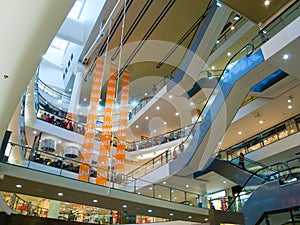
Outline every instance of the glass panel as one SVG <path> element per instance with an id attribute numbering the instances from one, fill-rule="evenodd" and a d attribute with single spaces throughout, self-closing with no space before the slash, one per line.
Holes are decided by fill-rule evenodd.
<path id="1" fill-rule="evenodd" d="M 162 185 L 156 185 L 155 194 L 155 198 L 157 198 L 165 200 L 170 201 L 170 188 Z"/>
<path id="2" fill-rule="evenodd" d="M 288 224 L 292 224 L 291 221 L 290 212 L 288 211 L 289 212 L 284 212 L 273 214 L 269 214 L 269 221 L 271 225 L 277 225 Z"/>

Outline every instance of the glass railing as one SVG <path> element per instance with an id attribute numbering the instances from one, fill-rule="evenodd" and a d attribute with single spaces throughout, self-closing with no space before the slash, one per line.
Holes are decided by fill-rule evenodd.
<path id="1" fill-rule="evenodd" d="M 142 195 L 179 204 L 191 205 L 190 206 L 207 208 L 207 200 L 206 196 L 172 187 L 163 184 L 155 183 L 140 179 L 133 179 L 121 174 L 116 173 L 111 170 L 104 170 L 94 165 L 90 165 L 56 154 L 47 151 L 29 148 L 29 147 L 16 144 L 10 142 L 7 147 L 5 156 L 3 159 L 3 163 L 14 165 L 16 161 L 9 159 L 14 153 L 14 151 L 21 151 L 25 154 L 25 159 L 21 165 L 20 164 L 16 165 L 19 166 L 55 175 L 74 179 L 78 179 L 78 176 L 80 165 L 84 165 L 89 167 L 88 182 L 96 185 L 96 181 L 97 173 L 107 173 L 107 179 L 108 181 L 104 186 Z"/>
<path id="2" fill-rule="evenodd" d="M 298 18 L 295 15 L 291 16 L 290 14 L 298 13 L 299 2 L 288 9 L 279 17 L 281 21 L 287 19 L 287 23 L 280 23 L 286 25 L 279 28 L 275 30 L 272 26 L 273 23 L 278 23 L 276 19 L 267 26 L 266 31 L 268 32 L 272 30 L 272 33 L 260 33 L 253 38 L 250 42 L 235 54 L 232 56 L 224 68 L 220 80 L 225 79 L 225 78 L 229 72 L 231 67 L 239 60 L 243 57 L 249 56 L 264 43 L 270 39 L 291 22 L 294 21 L 290 18 Z M 128 176 L 133 178 L 137 178 L 142 176 L 154 170 L 159 167 L 164 165 L 177 158 L 177 154 L 175 150 L 179 148 L 179 144 L 172 150 L 168 150 L 137 168 L 129 173 Z M 198 124 L 198 120 L 205 117 L 207 113 L 210 109 L 210 106 L 215 99 L 221 88 L 217 85 L 211 93 L 209 98 L 208 98 L 206 103 L 197 120 L 192 127 L 191 131 L 184 141 L 180 145 L 184 144 L 188 139 L 191 135 L 193 133 L 197 130 L 195 126 Z M 267 38 L 264 36 L 262 39 L 262 34 L 264 35 L 268 34 Z M 165 84 L 164 80 L 160 83 Z"/>
<path id="3" fill-rule="evenodd" d="M 223 44 L 234 34 L 244 25 L 245 25 L 248 20 L 245 18 L 243 17 L 238 20 L 223 33 L 218 39 L 211 53 L 212 54 Z"/>
<path id="4" fill-rule="evenodd" d="M 228 208 L 229 211 L 236 211 L 236 212 L 240 211 L 247 201 L 253 192 L 263 184 L 270 181 L 279 180 L 281 185 L 282 184 L 288 183 L 296 181 L 295 177 L 299 175 L 299 172 L 295 172 L 295 168 L 299 170 L 300 166 L 300 161 L 298 157 L 287 162 L 279 162 L 269 166 L 267 166 L 258 170 L 249 176 L 242 188 L 242 189 L 233 199 Z M 253 182 L 250 182 L 254 179 L 256 179 L 256 176 L 263 178 L 260 184 L 253 185 Z M 290 165 L 293 165 L 293 169 L 291 169 Z"/>
<path id="5" fill-rule="evenodd" d="M 294 134 L 298 133 L 300 130 L 300 114 L 293 117 L 260 133 L 254 136 L 227 149 L 219 151 L 218 155 L 221 159 L 234 162 L 238 161 L 238 154 L 241 152 L 245 154 L 261 149 L 261 148 L 283 139 Z"/>
<path id="6" fill-rule="evenodd" d="M 48 209 L 46 208 L 40 207 L 37 205 L 35 205 L 30 202 L 23 199 L 17 195 L 13 193 L 1 192 L 1 195 L 3 199 L 6 203 L 8 207 L 16 213 L 19 214 L 30 216 L 47 217 L 48 213 Z"/>
<path id="7" fill-rule="evenodd" d="M 58 100 L 62 101 L 62 103 L 64 103 L 69 104 L 71 99 L 72 98 L 68 95 L 62 93 L 54 89 L 39 79 L 37 79 L 38 89 L 42 91 L 48 95 Z"/>

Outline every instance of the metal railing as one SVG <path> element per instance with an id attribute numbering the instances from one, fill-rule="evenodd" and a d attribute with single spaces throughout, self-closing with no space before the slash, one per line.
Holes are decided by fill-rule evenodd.
<path id="1" fill-rule="evenodd" d="M 86 182 L 96 184 L 96 178 L 98 173 L 107 173 L 107 183 L 102 186 L 104 186 L 121 190 L 137 194 L 180 204 L 187 204 L 196 207 L 207 207 L 207 197 L 191 191 L 181 189 L 140 179 L 134 179 L 125 175 L 116 173 L 111 170 L 104 170 L 96 165 L 91 165 L 53 153 L 47 151 L 35 149 L 9 142 L 7 147 L 5 156 L 1 162 L 43 172 L 46 173 L 77 180 L 80 166 L 88 166 L 89 168 L 88 180 Z M 20 164 L 16 165 L 14 160 L 10 158 L 14 151 L 19 151 L 23 152 L 25 160 Z"/>
<path id="2" fill-rule="evenodd" d="M 254 37 L 251 41 L 235 54 L 232 56 L 224 68 L 220 80 L 222 80 L 223 76 L 227 76 L 227 75 L 231 68 L 232 62 L 236 63 L 240 59 L 245 56 L 249 57 L 258 48 L 290 23 L 299 15 L 297 10 L 299 10 L 299 1 L 290 7 L 281 15 L 273 21 L 265 28 L 265 32 L 261 32 Z M 173 150 L 168 150 L 137 168 L 127 175 L 134 178 L 141 177 L 157 168 L 166 164 L 177 158 L 175 157 L 171 157 L 174 151 L 176 156 L 176 150 L 180 145 L 176 145 Z M 197 120 L 192 127 L 190 133 L 186 137 L 182 144 L 184 144 L 188 139 L 196 130 L 196 125 L 200 119 L 200 118 L 204 118 L 207 113 L 210 109 L 210 105 L 214 100 L 220 90 L 216 86 L 208 98 L 206 103 Z M 286 23 L 284 23 L 285 19 L 287 19 Z M 157 165 L 152 167 L 151 165 Z M 165 158 L 165 160 L 161 159 Z M 276 24 L 276 26 L 273 25 Z"/>
<path id="3" fill-rule="evenodd" d="M 1 192 L 1 195 L 3 199 L 6 203 L 8 207 L 14 211 L 16 213 L 24 215 L 30 216 L 47 217 L 48 211 L 48 209 L 46 208 L 40 207 L 37 205 L 32 204 L 32 203 L 23 199 L 16 194 L 14 193 Z"/>

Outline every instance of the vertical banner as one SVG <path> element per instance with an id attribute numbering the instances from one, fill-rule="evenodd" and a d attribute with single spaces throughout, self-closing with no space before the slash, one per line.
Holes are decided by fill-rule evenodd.
<path id="1" fill-rule="evenodd" d="M 92 151 L 94 138 L 95 134 L 97 118 L 97 109 L 99 105 L 99 101 L 100 97 L 102 84 L 103 80 L 104 66 L 104 61 L 102 57 L 98 57 L 96 61 L 96 65 L 94 71 L 94 76 L 93 80 L 91 93 L 90 97 L 90 101 L 87 118 L 82 150 L 81 155 L 82 160 L 81 161 L 86 164 L 81 164 L 78 177 L 79 180 L 88 181 L 90 168 L 88 167 L 91 163 L 92 159 Z"/>
<path id="2" fill-rule="evenodd" d="M 104 114 L 101 137 L 99 154 L 98 163 L 98 169 L 97 174 L 96 183 L 102 185 L 106 185 L 108 178 L 108 169 L 110 161 L 109 162 L 110 151 L 112 139 L 112 126 L 114 101 L 115 101 L 116 86 L 118 71 L 118 67 L 112 63 L 111 62 L 110 69 L 110 75 L 108 80 L 106 98 L 105 106 L 104 110 Z"/>
<path id="3" fill-rule="evenodd" d="M 124 71 L 122 75 L 122 85 L 120 105 L 120 115 L 119 119 L 118 136 L 117 134 L 118 139 L 116 151 L 115 169 L 114 171 L 118 174 L 124 174 L 125 161 L 126 139 L 126 131 L 128 123 L 129 110 L 128 103 L 129 99 L 130 75 L 128 71 Z"/>

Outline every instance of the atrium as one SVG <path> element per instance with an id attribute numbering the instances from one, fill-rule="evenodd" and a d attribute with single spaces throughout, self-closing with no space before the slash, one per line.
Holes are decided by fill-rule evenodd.
<path id="1" fill-rule="evenodd" d="M 300 163 L 300 76 L 297 64 L 300 60 L 300 22 L 299 0 L 246 0 L 242 3 L 237 0 L 216 1 L 212 0 L 66 0 L 22 1 L 12 0 L 1 4 L 0 10 L 5 34 L 1 36 L 0 113 L 0 137 L 1 143 L 0 160 L 0 219 L 5 222 L 14 216 L 25 220 L 50 218 L 70 221 L 106 224 L 164 223 L 173 224 L 215 224 L 226 223 L 251 225 L 258 224 L 295 224 L 300 221 L 299 167 Z"/>

